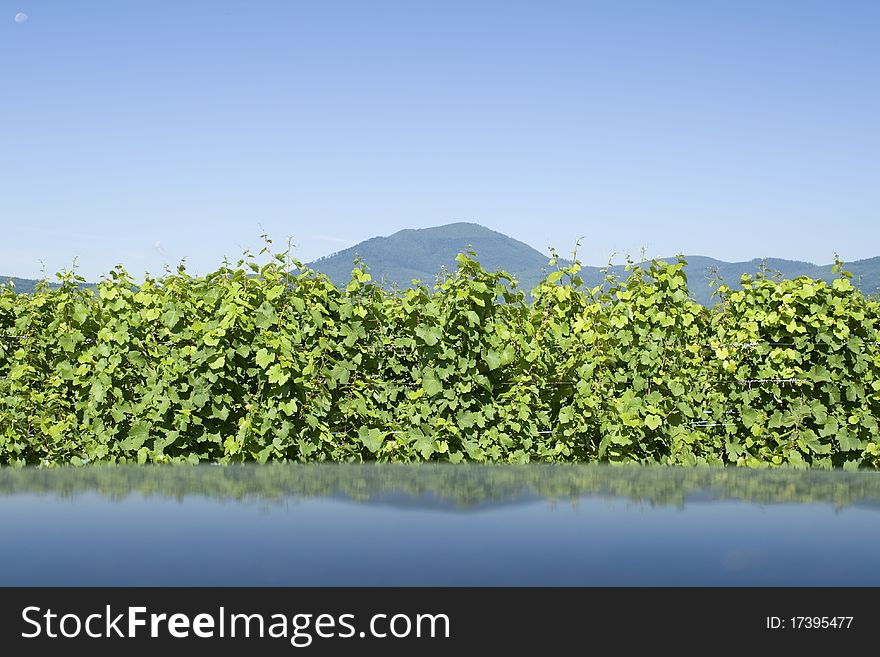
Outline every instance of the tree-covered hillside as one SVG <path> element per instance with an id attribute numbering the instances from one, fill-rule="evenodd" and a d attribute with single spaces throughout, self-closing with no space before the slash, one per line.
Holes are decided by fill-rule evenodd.
<path id="1" fill-rule="evenodd" d="M 347 249 L 310 263 L 311 267 L 325 274 L 338 285 L 345 285 L 349 281 L 354 261 L 358 257 L 369 267 L 374 279 L 384 286 L 411 287 L 414 279 L 430 285 L 442 268 L 454 269 L 456 256 L 471 248 L 488 270 L 503 269 L 514 275 L 520 289 L 530 292 L 548 273 L 549 253 L 543 253 L 522 242 L 474 223 L 454 223 L 434 228 L 402 230 L 388 237 L 375 237 Z M 828 282 L 833 281 L 832 264 L 822 265 L 776 258 L 756 259 L 743 262 L 727 262 L 704 256 L 686 255 L 685 273 L 688 278 L 690 293 L 696 301 L 704 305 L 711 305 L 713 288 L 708 285 L 716 274 L 732 289 L 740 289 L 740 279 L 743 274 L 755 275 L 763 269 L 772 277 L 791 279 L 804 276 Z M 880 286 L 880 257 L 847 263 L 847 270 L 854 274 L 853 285 L 866 294 L 875 294 Z M 580 273 L 586 285 L 595 286 L 603 282 L 603 267 L 584 266 Z M 619 277 L 626 275 L 626 264 L 620 263 L 611 267 L 610 272 Z M 560 252 L 564 255 L 575 245 L 558 245 Z M 664 261 L 674 264 L 678 259 L 671 254 Z M 568 264 L 563 258 L 559 264 Z"/>
<path id="2" fill-rule="evenodd" d="M 517 287 L 528 294 L 553 268 L 548 266 L 550 252 L 544 253 L 522 242 L 474 223 L 460 222 L 431 228 L 402 230 L 387 237 L 375 237 L 311 263 L 309 267 L 326 275 L 338 286 L 344 287 L 349 281 L 355 260 L 359 258 L 369 269 L 374 280 L 387 289 L 395 286 L 401 289 L 412 288 L 414 279 L 430 287 L 444 268 L 451 271 L 455 268 L 457 255 L 472 250 L 483 265 L 490 271 L 501 269 L 511 273 L 517 282 Z M 688 279 L 690 295 L 701 305 L 713 305 L 711 281 L 716 275 L 732 289 L 740 289 L 740 277 L 745 274 L 754 276 L 763 270 L 771 277 L 788 280 L 803 276 L 831 283 L 835 278 L 831 264 L 824 265 L 774 258 L 758 259 L 742 262 L 727 262 L 700 255 L 685 255 L 684 272 Z M 876 295 L 880 286 L 880 256 L 845 264 L 853 276 L 853 285 L 867 295 Z M 602 267 L 584 265 L 580 273 L 585 284 L 592 287 L 601 284 L 605 275 Z M 13 281 L 17 292 L 32 293 L 37 282 L 29 279 L 0 277 L 0 283 Z M 610 273 L 618 277 L 626 277 L 626 264 L 619 262 L 610 268 Z M 566 255 L 575 245 L 557 245 L 561 254 Z M 675 264 L 677 258 L 671 255 L 660 260 Z M 559 265 L 571 264 L 564 259 L 558 258 Z"/>

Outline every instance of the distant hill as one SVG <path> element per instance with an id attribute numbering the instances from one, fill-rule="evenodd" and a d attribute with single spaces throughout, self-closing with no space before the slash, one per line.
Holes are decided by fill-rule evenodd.
<path id="1" fill-rule="evenodd" d="M 369 267 L 374 279 L 388 285 L 394 284 L 402 288 L 410 287 L 413 279 L 431 285 L 442 266 L 455 269 L 455 255 L 471 247 L 481 263 L 487 270 L 504 269 L 516 277 L 520 288 L 530 291 L 547 273 L 549 256 L 524 243 L 474 223 L 461 222 L 432 228 L 402 230 L 387 237 L 375 237 L 327 257 L 308 264 L 326 275 L 339 286 L 348 282 L 355 257 L 359 256 Z M 684 256 L 691 295 L 701 304 L 710 305 L 713 289 L 709 287 L 713 268 L 727 286 L 738 290 L 740 277 L 744 274 L 755 274 L 761 266 L 761 259 L 731 263 L 703 256 Z M 832 265 L 818 265 L 808 262 L 769 258 L 762 261 L 769 272 L 780 272 L 782 278 L 788 279 L 803 276 L 829 281 L 833 280 Z M 845 268 L 854 274 L 853 283 L 870 295 L 880 290 L 880 256 L 847 264 Z M 591 288 L 601 283 L 603 276 L 601 267 L 584 266 L 580 275 Z M 610 272 L 622 277 L 626 276 L 625 265 L 614 265 Z M 674 257 L 662 260 L 676 262 Z"/>
<path id="2" fill-rule="evenodd" d="M 685 269 L 691 294 L 700 304 L 711 305 L 711 296 L 713 289 L 708 286 L 712 276 L 711 270 L 715 269 L 724 283 L 733 289 L 740 289 L 739 281 L 743 274 L 755 275 L 762 263 L 762 259 L 754 259 L 750 261 L 730 263 L 702 256 L 684 256 L 688 264 Z M 777 272 L 782 279 L 790 279 L 805 276 L 818 280 L 832 281 L 838 276 L 832 273 L 833 264 L 819 265 L 807 262 L 772 258 L 765 258 L 763 264 L 767 271 L 775 275 Z M 844 264 L 844 269 L 853 274 L 852 284 L 868 295 L 876 295 L 880 289 L 880 256 Z M 676 259 L 663 258 L 668 261 Z"/>
<path id="3" fill-rule="evenodd" d="M 28 279 L 10 276 L 0 276 L 0 285 L 7 285 L 11 282 L 14 286 L 16 292 L 21 293 L 30 294 L 34 292 L 39 281 L 35 279 Z M 83 283 L 82 287 L 96 290 L 98 286 L 94 283 Z M 60 287 L 60 283 L 53 281 L 48 281 L 48 284 L 51 289 L 56 289 Z"/>
<path id="4" fill-rule="evenodd" d="M 11 282 L 14 286 L 16 292 L 29 294 L 34 292 L 35 289 L 38 282 L 37 280 L 20 278 L 11 276 L 0 276 L 0 284 L 7 284 Z M 50 283 L 50 287 L 57 287 L 57 284 Z"/>
<path id="5" fill-rule="evenodd" d="M 369 268 L 374 279 L 389 288 L 393 283 L 402 288 L 410 287 L 414 279 L 431 287 L 442 268 L 454 270 L 456 255 L 470 248 L 475 251 L 480 262 L 489 271 L 503 269 L 514 275 L 520 288 L 529 292 L 547 274 L 549 256 L 522 242 L 474 223 L 459 222 L 431 228 L 402 230 L 387 237 L 374 237 L 354 246 L 309 263 L 311 267 L 325 274 L 336 284 L 342 286 L 348 283 L 355 258 L 359 256 Z M 756 273 L 761 265 L 761 259 L 731 263 L 703 256 L 684 256 L 688 264 L 686 268 L 691 295 L 700 303 L 710 306 L 712 290 L 708 285 L 713 268 L 725 283 L 734 289 L 739 288 L 740 275 Z M 833 280 L 832 265 L 818 265 L 808 262 L 769 258 L 762 261 L 768 271 L 777 271 L 786 279 L 804 276 L 829 281 Z M 867 294 L 876 294 L 880 288 L 880 256 L 845 264 L 845 268 L 853 274 L 853 283 Z M 586 284 L 592 287 L 602 283 L 601 267 L 585 266 L 580 273 Z M 12 277 L 17 291 L 28 293 L 33 291 L 37 281 Z M 616 265 L 610 270 L 621 278 L 626 276 L 625 265 Z M 6 282 L 10 277 L 0 277 L 0 283 Z M 662 258 L 673 263 L 676 258 Z"/>
<path id="6" fill-rule="evenodd" d="M 482 266 L 488 270 L 504 269 L 515 276 L 523 287 L 530 289 L 540 280 L 549 258 L 529 245 L 474 223 L 460 222 L 426 229 L 405 229 L 386 237 L 374 237 L 351 247 L 310 263 L 311 267 L 325 274 L 338 285 L 344 285 L 349 281 L 355 258 L 359 256 L 369 268 L 375 280 L 403 288 L 410 287 L 413 280 L 418 280 L 430 287 L 443 266 L 454 271 L 456 256 L 470 247 L 475 251 Z"/>

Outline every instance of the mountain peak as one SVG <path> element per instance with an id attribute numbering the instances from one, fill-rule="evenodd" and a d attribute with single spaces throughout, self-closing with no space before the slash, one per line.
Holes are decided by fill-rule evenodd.
<path id="1" fill-rule="evenodd" d="M 402 235 L 410 235 L 419 233 L 426 236 L 437 237 L 451 237 L 457 239 L 471 236 L 478 237 L 498 237 L 511 239 L 501 233 L 490 229 L 474 222 L 467 222 L 461 221 L 437 226 L 418 229 L 404 229 L 392 234 L 391 238 Z"/>
<path id="2" fill-rule="evenodd" d="M 408 287 L 414 279 L 429 285 L 443 268 L 454 269 L 456 265 L 455 258 L 460 253 L 473 249 L 481 263 L 488 271 L 503 269 L 515 275 L 528 274 L 528 279 L 537 282 L 550 257 L 526 244 L 476 223 L 468 222 L 456 222 L 435 227 L 400 230 L 387 237 L 375 237 L 311 263 L 314 268 L 324 273 L 339 285 L 348 282 L 355 257 L 360 257 L 367 266 L 373 268 L 376 278 L 383 278 L 386 283 L 395 283 L 401 287 Z"/>

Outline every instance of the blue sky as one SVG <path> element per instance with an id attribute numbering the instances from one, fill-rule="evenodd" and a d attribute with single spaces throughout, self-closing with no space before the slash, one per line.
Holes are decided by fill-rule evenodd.
<path id="1" fill-rule="evenodd" d="M 0 223 L 0 274 L 35 277 L 73 264 L 91 280 L 121 262 L 135 274 L 160 272 L 185 257 L 190 269 L 204 274 L 247 248 L 258 249 L 263 231 L 280 244 L 293 237 L 295 255 L 307 261 L 379 234 L 471 220 L 531 244 L 569 252 L 582 236 L 581 258 L 600 265 L 614 252 L 663 257 L 681 252 L 734 260 L 773 256 L 830 263 L 836 250 L 847 261 L 880 255 L 880 2 L 748 2 L 373 1 L 209 0 L 130 2 L 83 0 L 0 0 Z"/>

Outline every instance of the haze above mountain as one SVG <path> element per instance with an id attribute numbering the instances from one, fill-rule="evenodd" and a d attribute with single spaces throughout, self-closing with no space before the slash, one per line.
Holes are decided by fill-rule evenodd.
<path id="1" fill-rule="evenodd" d="M 473 249 L 483 267 L 490 271 L 503 268 L 515 277 L 520 288 L 529 291 L 549 272 L 549 256 L 522 242 L 474 223 L 459 222 L 431 228 L 402 230 L 386 237 L 376 237 L 307 264 L 326 275 L 337 285 L 343 286 L 349 282 L 355 258 L 359 257 L 368 267 L 374 279 L 385 286 L 409 287 L 415 279 L 431 287 L 441 269 L 455 270 L 455 257 L 462 252 Z M 716 270 L 724 282 L 733 288 L 738 288 L 741 274 L 755 274 L 763 260 L 757 258 L 746 262 L 727 262 L 700 255 L 685 255 L 690 294 L 701 304 L 712 304 L 711 271 Z M 766 258 L 763 262 L 767 270 L 779 272 L 782 278 L 808 277 L 833 281 L 832 264 L 818 265 L 813 263 L 773 258 Z M 869 294 L 876 293 L 880 285 L 880 257 L 846 263 L 845 269 L 853 273 L 853 283 Z M 603 278 L 602 267 L 584 266 L 580 274 L 588 287 L 600 284 Z M 36 280 L 14 278 L 17 292 L 33 292 Z M 626 277 L 625 264 L 611 266 L 611 272 L 622 277 Z M 675 257 L 664 257 L 668 261 L 675 261 Z M 9 277 L 0 277 L 0 281 L 6 282 Z"/>

